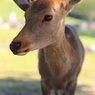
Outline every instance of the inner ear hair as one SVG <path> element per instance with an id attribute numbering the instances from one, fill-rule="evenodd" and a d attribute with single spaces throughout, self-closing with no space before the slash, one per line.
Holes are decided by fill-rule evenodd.
<path id="1" fill-rule="evenodd" d="M 65 8 L 66 10 L 71 11 L 77 3 L 78 3 L 82 0 L 69 0 L 69 1 Z"/>
<path id="2" fill-rule="evenodd" d="M 69 0 L 69 4 L 74 5 L 80 2 L 82 0 Z"/>

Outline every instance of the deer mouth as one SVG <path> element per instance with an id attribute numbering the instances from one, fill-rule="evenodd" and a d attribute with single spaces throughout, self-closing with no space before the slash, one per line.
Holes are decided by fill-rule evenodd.
<path id="1" fill-rule="evenodd" d="M 24 50 L 24 52 L 29 52 L 29 49 L 25 49 L 27 50 Z"/>
<path id="2" fill-rule="evenodd" d="M 25 55 L 31 50 L 27 49 L 25 50 L 20 52 L 19 51 L 17 55 Z"/>
<path id="3" fill-rule="evenodd" d="M 12 54 L 19 55 L 24 55 L 30 51 L 29 47 L 21 47 L 21 42 L 12 42 L 10 45 L 10 50 L 14 53 Z"/>
<path id="4" fill-rule="evenodd" d="M 27 49 L 23 51 L 17 51 L 13 52 L 13 54 L 22 56 L 27 54 L 27 53 L 31 50 Z"/>

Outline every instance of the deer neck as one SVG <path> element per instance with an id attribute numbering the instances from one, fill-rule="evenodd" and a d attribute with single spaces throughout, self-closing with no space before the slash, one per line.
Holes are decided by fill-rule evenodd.
<path id="1" fill-rule="evenodd" d="M 64 75 L 69 71 L 66 71 L 70 69 L 66 69 L 71 67 L 71 66 L 69 62 L 70 62 L 70 58 L 71 52 L 70 46 L 65 36 L 65 32 L 62 31 L 63 35 L 63 37 L 61 33 L 60 37 L 62 38 L 60 38 L 54 43 L 44 48 L 44 53 L 46 62 L 48 65 L 50 69 L 50 71 L 54 74 L 52 75 L 56 74 L 54 75 L 59 75 L 61 78 L 62 75 L 61 73 L 63 69 L 64 73 Z"/>

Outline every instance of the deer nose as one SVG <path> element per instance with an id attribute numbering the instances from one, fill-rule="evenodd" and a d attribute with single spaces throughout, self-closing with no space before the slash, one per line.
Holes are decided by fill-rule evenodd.
<path id="1" fill-rule="evenodd" d="M 12 42 L 10 45 L 10 50 L 15 54 L 19 53 L 17 51 L 20 47 L 21 46 L 21 42 Z"/>

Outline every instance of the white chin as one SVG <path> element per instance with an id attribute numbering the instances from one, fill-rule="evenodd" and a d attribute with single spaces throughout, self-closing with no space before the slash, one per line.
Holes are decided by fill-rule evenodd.
<path id="1" fill-rule="evenodd" d="M 27 52 L 21 52 L 16 55 L 22 56 L 27 54 Z"/>

